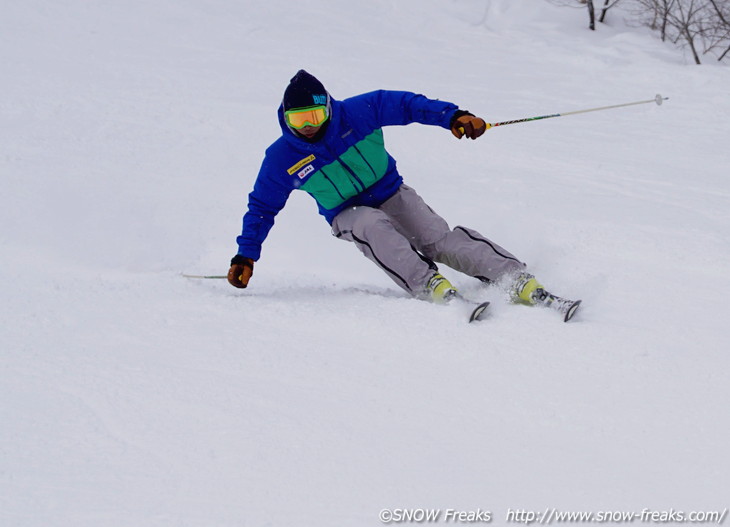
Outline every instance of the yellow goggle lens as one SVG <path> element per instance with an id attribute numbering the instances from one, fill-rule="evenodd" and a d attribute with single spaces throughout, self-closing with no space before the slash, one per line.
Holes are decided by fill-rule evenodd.
<path id="1" fill-rule="evenodd" d="M 318 126 L 325 122 L 328 117 L 326 106 L 317 106 L 315 107 L 292 110 L 285 112 L 287 122 L 292 128 L 300 129 L 306 126 Z"/>

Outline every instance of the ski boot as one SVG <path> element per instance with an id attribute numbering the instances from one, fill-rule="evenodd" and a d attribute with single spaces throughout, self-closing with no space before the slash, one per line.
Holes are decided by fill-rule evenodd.
<path id="1" fill-rule="evenodd" d="M 429 280 L 426 287 L 426 293 L 434 303 L 443 304 L 449 303 L 458 296 L 457 291 L 448 280 L 439 273 L 435 273 Z"/>
<path id="2" fill-rule="evenodd" d="M 534 275 L 524 272 L 516 277 L 509 290 L 510 298 L 514 303 L 523 303 L 529 305 L 533 305 L 538 304 L 534 294 L 538 290 L 544 290 L 542 285 L 537 281 Z"/>

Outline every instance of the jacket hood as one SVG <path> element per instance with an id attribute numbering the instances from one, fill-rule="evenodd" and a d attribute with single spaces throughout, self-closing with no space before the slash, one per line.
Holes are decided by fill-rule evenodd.
<path id="1" fill-rule="evenodd" d="M 284 111 L 300 108 L 307 108 L 320 105 L 326 106 L 331 118 L 331 96 L 324 86 L 319 80 L 304 69 L 300 69 L 291 79 L 284 93 L 281 106 L 279 111 L 281 120 L 282 107 Z M 298 133 L 296 129 L 291 128 L 286 125 L 294 136 L 307 143 L 315 143 L 323 138 L 330 124 L 331 119 L 327 119 L 315 137 L 309 139 Z"/>

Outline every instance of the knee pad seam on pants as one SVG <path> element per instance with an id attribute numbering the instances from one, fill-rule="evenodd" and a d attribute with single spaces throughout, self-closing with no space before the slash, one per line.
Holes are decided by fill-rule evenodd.
<path id="1" fill-rule="evenodd" d="M 497 250 L 493 244 L 489 241 L 485 239 L 477 237 L 473 235 L 465 228 L 461 226 L 455 226 L 454 231 L 458 230 L 464 233 L 468 237 L 472 240 L 487 244 L 494 252 L 503 258 L 521 263 L 517 258 L 503 254 Z"/>

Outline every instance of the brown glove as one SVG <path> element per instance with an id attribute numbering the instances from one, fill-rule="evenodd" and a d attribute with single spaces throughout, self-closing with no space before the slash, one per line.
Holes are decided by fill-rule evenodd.
<path id="1" fill-rule="evenodd" d="M 468 113 L 464 113 L 452 120 L 451 127 L 452 134 L 459 139 L 465 136 L 473 140 L 479 137 L 491 126 L 482 119 Z"/>
<path id="2" fill-rule="evenodd" d="M 235 287 L 240 288 L 246 288 L 253 273 L 254 260 L 240 255 L 236 255 L 231 261 L 231 265 L 227 277 L 229 283 Z"/>

